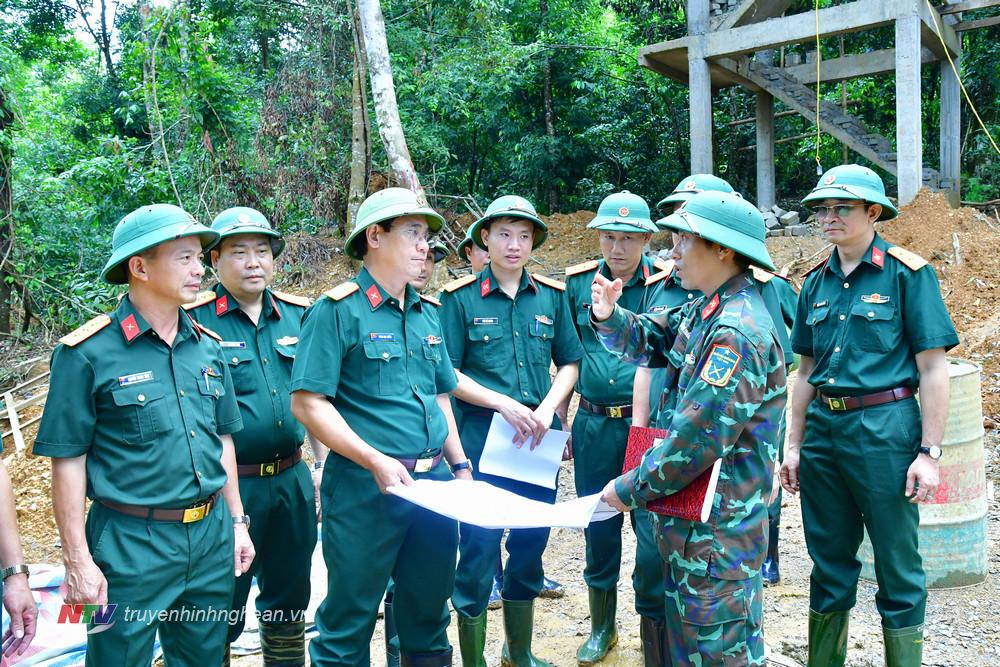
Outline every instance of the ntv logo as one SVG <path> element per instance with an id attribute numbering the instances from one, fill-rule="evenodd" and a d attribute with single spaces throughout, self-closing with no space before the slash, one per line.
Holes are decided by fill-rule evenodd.
<path id="1" fill-rule="evenodd" d="M 117 608 L 117 604 L 100 605 L 88 604 L 81 604 L 71 605 L 65 603 L 61 606 L 57 621 L 58 624 L 71 623 L 93 623 L 94 627 L 88 630 L 87 634 L 95 634 L 105 631 L 114 625 L 112 618 Z"/>

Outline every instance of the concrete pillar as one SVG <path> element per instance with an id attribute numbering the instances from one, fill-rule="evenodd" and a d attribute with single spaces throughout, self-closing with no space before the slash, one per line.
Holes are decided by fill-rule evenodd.
<path id="1" fill-rule="evenodd" d="M 762 90 L 756 93 L 756 165 L 757 205 L 760 210 L 768 210 L 776 204 L 775 181 L 774 146 L 775 136 L 773 102 L 773 95 Z"/>
<path id="2" fill-rule="evenodd" d="M 689 38 L 688 56 L 689 60 L 689 100 L 691 160 L 691 173 L 712 173 L 714 167 L 712 137 L 712 122 L 711 79 L 708 61 L 704 56 L 705 48 L 705 34 L 709 31 L 710 0 L 687 0 L 687 19 Z"/>
<path id="3" fill-rule="evenodd" d="M 896 103 L 897 141 L 897 167 L 898 201 L 901 206 L 914 199 L 922 183 L 921 69 L 921 21 L 917 14 L 897 18 L 895 25 Z"/>
<path id="4" fill-rule="evenodd" d="M 961 93 L 958 79 L 948 62 L 941 62 L 940 120 L 940 174 L 944 193 L 953 207 L 959 207 L 961 189 L 960 185 L 961 163 L 960 155 L 961 143 Z M 959 56 L 953 56 L 956 68 L 960 67 Z"/>

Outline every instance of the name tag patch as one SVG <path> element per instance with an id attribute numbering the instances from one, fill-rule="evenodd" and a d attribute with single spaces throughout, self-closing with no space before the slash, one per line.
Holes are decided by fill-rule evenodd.
<path id="1" fill-rule="evenodd" d="M 438 345 L 442 343 L 442 338 L 438 336 L 434 335 L 430 335 L 423 338 L 423 343 L 431 345 Z"/>
<path id="2" fill-rule="evenodd" d="M 473 317 L 473 324 L 477 326 L 480 325 L 499 325 L 499 317 Z"/>
<path id="3" fill-rule="evenodd" d="M 293 345 L 298 343 L 299 339 L 298 337 L 289 336 L 285 336 L 277 340 L 275 344 L 282 345 Z"/>
<path id="4" fill-rule="evenodd" d="M 375 341 L 394 341 L 396 336 L 392 333 L 382 333 L 370 332 L 370 340 Z"/>
<path id="5" fill-rule="evenodd" d="M 143 371 L 145 372 L 136 373 L 118 377 L 118 382 L 120 386 L 128 386 L 153 380 L 153 371 Z"/>
<path id="6" fill-rule="evenodd" d="M 220 341 L 221 348 L 227 348 L 246 349 L 247 345 L 245 341 Z"/>
<path id="7" fill-rule="evenodd" d="M 669 308 L 664 305 L 653 306 L 646 311 L 650 314 L 657 314 L 665 311 Z"/>
<path id="8" fill-rule="evenodd" d="M 539 315 L 535 315 L 535 319 L 538 323 L 546 325 L 553 325 L 553 320 L 546 315 L 541 314 Z"/>
<path id="9" fill-rule="evenodd" d="M 861 301 L 865 303 L 874 304 L 882 304 L 890 302 L 890 296 L 886 295 L 881 295 L 877 293 L 869 295 L 861 295 Z"/>

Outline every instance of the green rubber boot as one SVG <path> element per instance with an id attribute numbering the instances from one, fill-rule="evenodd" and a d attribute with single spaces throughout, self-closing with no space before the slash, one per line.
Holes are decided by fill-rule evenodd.
<path id="1" fill-rule="evenodd" d="M 458 613 L 458 634 L 460 651 L 463 667 L 486 667 L 484 652 L 486 637 L 487 611 L 483 611 L 479 616 L 471 617 Z"/>
<path id="2" fill-rule="evenodd" d="M 923 624 L 906 628 L 897 629 L 883 628 L 885 667 L 920 667 L 922 659 L 923 641 Z"/>
<path id="3" fill-rule="evenodd" d="M 848 633 L 849 611 L 822 613 L 816 612 L 810 609 L 808 624 L 808 658 L 807 667 L 843 667 L 846 661 Z"/>
<path id="4" fill-rule="evenodd" d="M 534 600 L 511 600 L 503 599 L 503 617 L 506 640 L 501 653 L 501 667 L 554 667 L 553 665 L 534 656 L 531 651 L 531 647 L 533 632 L 533 608 Z"/>
<path id="5" fill-rule="evenodd" d="M 305 665 L 304 621 L 280 624 L 260 623 L 261 647 L 264 665 L 268 667 L 300 667 Z"/>
<path id="6" fill-rule="evenodd" d="M 618 637 L 615 619 L 616 615 L 617 589 L 603 590 L 588 587 L 588 598 L 591 617 L 591 634 L 578 650 L 577 655 L 578 664 L 582 667 L 587 667 L 603 659 L 611 648 L 617 644 Z"/>

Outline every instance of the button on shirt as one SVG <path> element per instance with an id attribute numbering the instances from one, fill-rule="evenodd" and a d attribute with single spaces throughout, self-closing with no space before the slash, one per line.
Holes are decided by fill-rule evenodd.
<path id="1" fill-rule="evenodd" d="M 244 426 L 234 437 L 237 459 L 240 464 L 263 463 L 290 456 L 302 445 L 305 430 L 291 413 L 289 384 L 300 332 L 301 321 L 306 309 L 301 306 L 278 300 L 269 290 L 264 291 L 262 308 L 257 324 L 253 323 L 233 296 L 220 284 L 213 289 L 217 298 L 189 311 L 192 316 L 223 338 L 221 346 L 229 367 Z"/>
<path id="2" fill-rule="evenodd" d="M 219 342 L 198 330 L 187 314 L 179 310 L 178 331 L 171 347 L 161 340 L 126 297 L 111 316 L 111 324 L 74 346 L 58 345 L 52 354 L 50 391 L 34 448 L 34 454 L 64 459 L 87 454 L 87 494 L 89 498 L 157 508 L 183 508 L 209 496 L 223 487 L 227 476 L 221 462 L 222 444 L 219 434 L 237 433 L 242 425 L 229 373 Z"/>
<path id="3" fill-rule="evenodd" d="M 941 297 L 937 276 L 929 264 L 915 271 L 887 253 L 891 246 L 877 234 L 857 267 L 847 276 L 843 275 L 838 254 L 835 250 L 827 261 L 808 273 L 800 295 L 792 338 L 793 351 L 815 359 L 815 367 L 809 378 L 809 383 L 822 389 L 824 394 L 835 396 L 863 395 L 899 387 L 917 387 L 920 381 L 914 355 L 930 349 L 955 347 L 960 340 Z"/>
<path id="4" fill-rule="evenodd" d="M 514 299 L 502 291 L 488 264 L 474 281 L 452 292 L 444 292 L 440 313 L 449 353 L 454 366 L 483 386 L 503 394 L 527 406 L 538 406 L 551 388 L 550 364 L 554 362 L 557 367 L 577 362 L 583 357 L 583 349 L 572 320 L 572 314 L 565 292 L 536 281 L 524 270 Z"/>
<path id="5" fill-rule="evenodd" d="M 355 280 L 359 289 L 337 301 L 326 295 L 310 307 L 305 316 L 292 373 L 291 391 L 304 390 L 326 396 L 354 431 L 368 444 L 383 453 L 396 458 L 414 458 L 425 451 L 441 449 L 448 433 L 444 415 L 436 401 L 437 395 L 450 393 L 458 383 L 446 349 L 436 308 L 421 299 L 411 285 L 406 287 L 403 308 L 376 281 L 364 267 Z"/>

